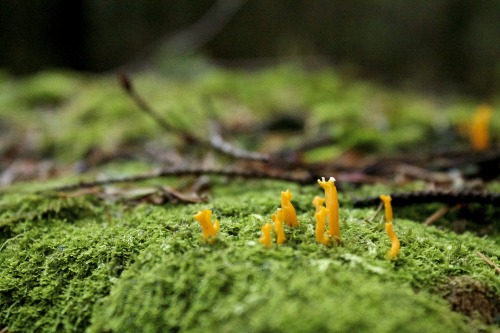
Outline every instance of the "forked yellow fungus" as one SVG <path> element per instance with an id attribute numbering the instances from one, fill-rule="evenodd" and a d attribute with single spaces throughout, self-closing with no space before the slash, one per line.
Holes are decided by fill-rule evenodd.
<path id="1" fill-rule="evenodd" d="M 322 208 L 325 201 L 326 200 L 318 196 L 315 196 L 312 202 L 312 203 L 315 207 L 315 213 L 318 213 L 321 209 Z"/>
<path id="2" fill-rule="evenodd" d="M 283 220 L 283 210 L 279 208 L 278 207 L 276 214 L 272 214 L 271 218 L 274 223 L 274 229 L 277 238 L 276 241 L 277 244 L 282 244 L 284 243 L 286 239 L 283 226 L 284 221 Z"/>
<path id="3" fill-rule="evenodd" d="M 270 223 L 266 223 L 263 227 L 262 225 L 262 235 L 258 242 L 262 243 L 266 248 L 269 248 L 271 245 L 271 225 Z"/>
<path id="4" fill-rule="evenodd" d="M 469 135 L 471 142 L 473 148 L 478 151 L 483 151 L 488 149 L 490 144 L 489 133 L 489 124 L 491 119 L 492 113 L 492 108 L 488 105 L 481 105 L 475 110 L 471 125 L 469 129 Z"/>
<path id="5" fill-rule="evenodd" d="M 339 225 L 339 206 L 338 202 L 337 191 L 334 183 L 336 178 L 332 177 L 326 182 L 323 176 L 322 179 L 318 179 L 319 185 L 325 190 L 325 195 L 326 207 L 328 211 L 328 219 L 330 235 L 336 242 L 340 242 L 341 239 Z"/>
<path id="6" fill-rule="evenodd" d="M 326 222 L 326 218 L 328 211 L 324 206 L 321 206 L 317 212 L 315 214 L 316 222 L 316 230 L 315 228 L 316 237 L 317 241 L 322 244 L 327 245 L 329 244 L 330 239 L 328 230 L 325 235 Z"/>
<path id="7" fill-rule="evenodd" d="M 390 260 L 394 259 L 397 255 L 400 249 L 400 242 L 398 238 L 393 229 L 393 222 L 392 224 L 393 217 L 391 201 L 390 195 L 380 195 L 380 199 L 383 201 L 385 209 L 386 224 L 385 225 L 386 232 L 390 239 L 391 243 L 391 249 L 386 253 L 386 258 Z"/>
<path id="8" fill-rule="evenodd" d="M 282 191 L 281 194 L 281 205 L 283 212 L 283 219 L 286 224 L 290 226 L 297 227 L 298 227 L 298 222 L 295 210 L 291 202 L 292 196 L 292 194 L 289 189 L 286 191 Z"/>
<path id="9" fill-rule="evenodd" d="M 211 217 L 212 211 L 210 210 L 202 210 L 197 213 L 194 217 L 199 223 L 202 229 L 203 235 L 204 240 L 210 242 L 214 241 L 214 239 L 219 229 L 219 221 L 217 220 L 216 219 L 214 224 L 212 224 Z"/>

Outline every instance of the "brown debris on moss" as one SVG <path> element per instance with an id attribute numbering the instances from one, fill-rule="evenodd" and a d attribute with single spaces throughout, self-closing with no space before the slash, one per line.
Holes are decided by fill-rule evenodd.
<path id="1" fill-rule="evenodd" d="M 458 276 L 449 278 L 445 285 L 440 288 L 440 292 L 449 303 L 453 311 L 459 312 L 472 319 L 478 319 L 488 324 L 493 324 L 500 315 L 500 297 L 483 284 L 469 276 Z"/>

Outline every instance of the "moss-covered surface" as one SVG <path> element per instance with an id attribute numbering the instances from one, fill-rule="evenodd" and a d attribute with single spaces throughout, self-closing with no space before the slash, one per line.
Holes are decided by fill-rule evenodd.
<path id="1" fill-rule="evenodd" d="M 384 259 L 390 244 L 381 222 L 366 222 L 377 208 L 353 209 L 352 196 L 382 194 L 396 189 L 390 185 L 371 185 L 360 188 L 342 187 L 340 193 L 342 245 L 327 247 L 315 242 L 312 198 L 323 193 L 316 184 L 302 186 L 278 181 L 213 178 L 209 202 L 197 204 L 131 205 L 99 199 L 93 193 L 64 196 L 33 191 L 75 181 L 73 174 L 46 183 L 20 184 L 3 190 L 0 199 L 0 329 L 8 327 L 9 332 L 40 331 L 141 332 L 342 332 L 361 331 L 384 332 L 467 332 L 499 329 L 500 277 L 475 253 L 479 251 L 499 263 L 498 207 L 478 207 L 471 210 L 486 212 L 475 222 L 490 225 L 487 233 L 481 237 L 471 232 L 457 234 L 448 228 L 454 219 L 427 228 L 420 223 L 435 209 L 431 206 L 395 210 L 395 230 L 401 241 L 401 251 L 394 262 Z M 208 69 L 189 79 L 141 73 L 135 84 L 159 110 L 178 125 L 205 136 L 204 123 L 209 117 L 203 103 L 210 97 L 213 110 L 224 123 L 252 123 L 299 110 L 306 127 L 298 137 L 279 137 L 278 145 L 292 145 L 326 130 L 339 140 L 327 155 L 329 159 L 353 147 L 370 153 L 394 152 L 427 145 L 466 144 L 450 134 L 454 125 L 466 120 L 475 106 L 472 102 L 448 102 L 444 107 L 430 99 L 385 90 L 343 79 L 330 70 L 309 73 L 290 65 L 259 72 L 230 72 Z M 21 80 L 0 75 L 0 91 L 2 152 L 35 134 L 34 143 L 21 146 L 29 154 L 63 163 L 74 163 L 95 147 L 108 152 L 149 143 L 167 149 L 180 144 L 174 136 L 166 135 L 131 103 L 110 77 L 88 77 L 67 73 L 52 72 Z M 286 229 L 287 243 L 266 249 L 258 242 L 262 226 L 280 204 L 280 192 L 290 187 L 301 226 Z M 199 209 L 212 209 L 221 226 L 216 242 L 210 245 L 203 241 L 198 223 L 192 217 Z M 120 163 L 98 169 L 86 177 L 132 174 L 153 164 Z M 241 136 L 241 144 L 253 149 L 266 149 L 276 143 L 276 138 L 263 136 L 260 141 L 250 134 Z M 184 180 L 161 180 L 145 182 L 181 186 Z M 324 149 L 310 154 L 312 160 L 324 160 Z M 500 129 L 499 117 L 495 118 L 491 128 Z M 490 190 L 498 189 L 498 183 L 489 184 Z M 382 129 L 387 130 L 387 136 L 378 134 Z M 474 213 L 467 218 L 474 224 Z"/>

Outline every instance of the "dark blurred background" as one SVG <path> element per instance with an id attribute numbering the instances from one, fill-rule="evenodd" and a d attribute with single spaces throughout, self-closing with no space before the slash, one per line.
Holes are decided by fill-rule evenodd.
<path id="1" fill-rule="evenodd" d="M 62 67 L 95 72 L 112 70 L 129 63 L 148 59 L 158 49 L 165 55 L 185 56 L 192 53 L 205 55 L 222 64 L 248 64 L 250 59 L 319 58 L 357 76 L 379 80 L 386 84 L 411 86 L 443 92 L 448 91 L 469 94 L 479 97 L 489 97 L 500 92 L 500 0 L 461 1 L 457 0 L 410 1 L 368 0 L 353 1 L 299 0 L 174 0 L 165 1 L 109 0 L 2 0 L 0 6 L 0 67 L 14 74 L 26 74 L 45 68 Z"/>

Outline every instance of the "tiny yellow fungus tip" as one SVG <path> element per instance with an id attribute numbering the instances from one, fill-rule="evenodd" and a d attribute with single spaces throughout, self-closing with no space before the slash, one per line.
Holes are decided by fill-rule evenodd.
<path id="1" fill-rule="evenodd" d="M 283 226 L 284 221 L 283 220 L 283 210 L 279 208 L 278 207 L 276 214 L 273 214 L 272 217 L 274 216 L 274 219 L 272 219 L 274 223 L 274 229 L 277 238 L 276 241 L 277 244 L 282 244 L 284 243 L 286 239 Z"/>
<path id="2" fill-rule="evenodd" d="M 341 239 L 339 224 L 339 207 L 337 191 L 335 184 L 335 177 L 330 177 L 328 181 L 325 181 L 325 177 L 320 178 L 322 179 L 318 179 L 318 184 L 324 189 L 325 195 L 325 199 L 328 219 L 330 236 L 338 243 L 342 240 Z"/>
<path id="3" fill-rule="evenodd" d="M 281 207 L 283 211 L 283 220 L 288 226 L 297 227 L 298 227 L 298 222 L 295 210 L 291 202 L 292 197 L 292 193 L 289 189 L 286 191 L 282 191 L 281 194 Z"/>
<path id="4" fill-rule="evenodd" d="M 477 107 L 472 118 L 468 133 L 473 149 L 479 151 L 483 151 L 489 149 L 490 145 L 489 126 L 492 114 L 492 110 L 491 106 L 487 105 L 481 105 Z"/>
<path id="5" fill-rule="evenodd" d="M 263 244 L 266 248 L 270 248 L 271 244 L 271 225 L 270 223 L 266 223 L 263 227 L 262 225 L 262 235 L 260 239 L 259 238 L 259 242 Z"/>
<path id="6" fill-rule="evenodd" d="M 315 196 L 312 202 L 312 203 L 315 207 L 315 210 L 317 214 L 323 206 L 325 199 L 318 196 Z"/>
<path id="7" fill-rule="evenodd" d="M 202 229 L 203 237 L 204 241 L 213 242 L 217 233 L 219 229 L 219 222 L 217 219 L 213 225 L 211 219 L 212 210 L 201 210 L 193 216 L 199 223 Z"/>
<path id="8" fill-rule="evenodd" d="M 331 183 L 336 181 L 336 180 L 332 175 L 332 178 L 331 176 L 327 182 L 325 179 L 325 177 L 321 177 L 321 179 L 318 179 L 318 181 L 317 179 L 318 183 L 322 184 L 320 183 Z"/>
<path id="9" fill-rule="evenodd" d="M 325 207 L 321 206 L 318 212 L 317 211 L 315 215 L 316 221 L 316 227 L 315 231 L 317 242 L 326 245 L 328 245 L 330 241 L 330 234 L 327 230 L 326 236 L 325 234 L 326 222 L 326 218 L 328 211 Z"/>

